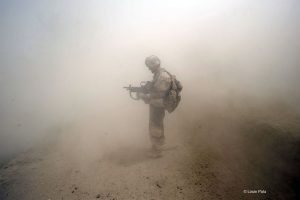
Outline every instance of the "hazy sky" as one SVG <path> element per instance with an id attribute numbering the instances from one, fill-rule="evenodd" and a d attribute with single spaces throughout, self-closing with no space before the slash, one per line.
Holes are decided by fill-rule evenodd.
<path id="1" fill-rule="evenodd" d="M 104 112 L 109 112 L 122 107 L 129 103 L 123 101 L 129 95 L 122 90 L 122 86 L 131 83 L 138 84 L 140 80 L 150 79 L 151 75 L 144 67 L 144 57 L 155 54 L 161 57 L 163 65 L 183 81 L 185 88 L 200 83 L 213 83 L 222 90 L 234 88 L 258 96 L 266 92 L 291 96 L 299 100 L 298 86 L 300 73 L 299 65 L 300 61 L 299 54 L 300 46 L 299 37 L 300 1 L 296 0 L 167 0 L 119 0 L 79 1 L 69 0 L 28 1 L 0 0 L 0 7 L 0 127 L 1 147 L 13 146 L 14 142 L 23 139 L 30 141 L 30 135 L 36 135 L 53 124 L 66 122 L 96 107 Z"/>

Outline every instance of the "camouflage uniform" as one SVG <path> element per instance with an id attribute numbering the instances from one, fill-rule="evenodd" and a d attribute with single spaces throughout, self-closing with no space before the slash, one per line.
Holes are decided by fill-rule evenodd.
<path id="1" fill-rule="evenodd" d="M 164 131 L 164 127 L 163 122 L 165 115 L 165 110 L 163 102 L 163 98 L 169 88 L 171 83 L 171 79 L 170 77 L 163 68 L 160 68 L 154 75 L 152 82 L 152 90 L 149 96 L 149 105 L 150 109 L 149 124 L 149 133 L 152 144 L 154 147 L 158 147 L 164 144 L 164 138 L 165 140 Z"/>

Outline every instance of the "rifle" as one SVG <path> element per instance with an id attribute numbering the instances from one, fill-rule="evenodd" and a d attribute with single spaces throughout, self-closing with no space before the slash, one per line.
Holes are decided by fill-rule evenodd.
<path id="1" fill-rule="evenodd" d="M 150 81 L 144 82 L 146 81 L 143 81 L 141 82 L 139 87 L 135 87 L 131 86 L 131 84 L 127 87 L 122 87 L 129 91 L 129 94 L 131 98 L 135 100 L 139 100 L 140 98 L 138 94 L 141 93 L 146 94 L 150 93 L 150 91 L 152 87 L 152 83 Z M 136 93 L 135 97 L 131 94 L 133 93 Z"/>

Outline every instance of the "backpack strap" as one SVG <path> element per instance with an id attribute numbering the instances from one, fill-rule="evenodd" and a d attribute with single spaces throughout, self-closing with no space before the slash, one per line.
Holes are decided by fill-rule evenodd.
<path id="1" fill-rule="evenodd" d="M 174 89 L 178 89 L 177 88 L 175 81 L 175 76 L 173 75 L 165 69 L 163 67 L 163 71 L 164 71 L 169 75 L 171 79 L 170 88 Z"/>
<path id="2" fill-rule="evenodd" d="M 164 71 L 169 75 L 172 80 L 174 76 L 169 72 L 165 69 L 163 67 L 163 71 Z"/>

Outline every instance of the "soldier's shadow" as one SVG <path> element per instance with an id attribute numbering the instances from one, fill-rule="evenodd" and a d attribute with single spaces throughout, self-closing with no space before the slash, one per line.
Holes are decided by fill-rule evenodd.
<path id="1" fill-rule="evenodd" d="M 111 152 L 104 155 L 103 160 L 112 162 L 118 165 L 127 166 L 133 165 L 138 163 L 143 162 L 147 160 L 154 159 L 149 156 L 150 149 L 145 148 L 133 147 L 129 146 L 127 147 L 121 147 Z"/>

